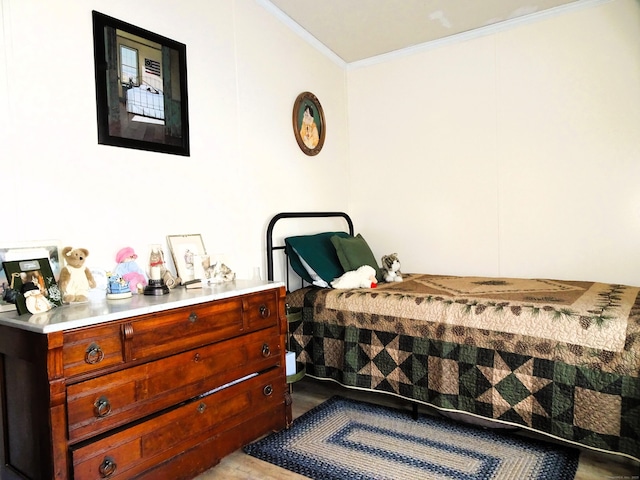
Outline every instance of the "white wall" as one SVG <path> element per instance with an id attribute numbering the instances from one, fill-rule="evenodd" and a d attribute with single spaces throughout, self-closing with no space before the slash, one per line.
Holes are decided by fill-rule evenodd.
<path id="1" fill-rule="evenodd" d="M 640 284 L 640 43 L 640 6 L 636 0 L 619 0 L 573 11 L 505 31 L 348 71 L 349 127 L 351 184 L 350 213 L 378 256 L 398 251 L 405 271 L 459 274 L 476 274 L 594 280 Z"/>
<path id="2" fill-rule="evenodd" d="M 377 255 L 398 251 L 406 271 L 575 278 L 640 284 L 637 249 L 640 237 L 640 141 L 640 7 L 635 0 L 615 0 L 484 37 L 424 51 L 376 65 L 346 71 L 314 49 L 253 0 L 197 2 L 100 0 L 0 0 L 0 193 L 3 199 L 0 244 L 56 238 L 62 243 L 90 248 L 90 265 L 111 269 L 117 249 L 131 244 L 143 258 L 150 243 L 163 243 L 168 234 L 202 233 L 208 252 L 226 253 L 229 265 L 245 277 L 254 265 L 263 266 L 264 233 L 269 217 L 282 210 L 348 210 Z M 191 156 L 184 157 L 97 145 L 92 42 L 91 9 L 187 44 Z M 292 136 L 291 109 L 297 94 L 308 89 L 322 101 L 327 121 L 327 140 L 318 157 L 304 156 Z"/>
<path id="3" fill-rule="evenodd" d="M 208 252 L 225 253 L 228 264 L 241 276 L 247 276 L 254 265 L 264 267 L 264 233 L 269 217 L 282 210 L 346 210 L 345 186 L 335 181 L 336 172 L 347 171 L 346 74 L 252 0 L 225 1 L 115 0 L 0 0 L 0 192 L 4 204 L 0 228 L 0 244 L 58 238 L 62 244 L 86 247 L 90 250 L 89 265 L 112 269 L 116 251 L 130 244 L 146 262 L 149 244 L 165 243 L 167 234 L 201 233 Z M 191 157 L 185 157 L 98 145 L 97 138 L 93 60 L 92 9 L 188 45 L 187 56 Z M 327 119 L 327 137 L 323 151 L 314 158 L 303 154 L 292 136 L 292 105 L 299 92 L 310 90 L 321 100 Z"/>

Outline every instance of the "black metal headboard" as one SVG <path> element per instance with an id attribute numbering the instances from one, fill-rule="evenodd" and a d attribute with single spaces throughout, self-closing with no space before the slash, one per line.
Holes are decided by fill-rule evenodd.
<path id="1" fill-rule="evenodd" d="M 353 236 L 354 232 L 353 223 L 349 215 L 343 212 L 284 212 L 274 216 L 269 223 L 266 235 L 267 261 L 267 278 L 270 282 L 274 280 L 274 250 L 285 250 L 285 245 L 274 246 L 273 237 L 273 232 L 275 224 L 281 219 L 296 218 L 340 217 L 344 219 L 348 225 L 349 229 L 349 234 Z M 287 291 L 288 289 L 288 267 L 287 270 Z"/>

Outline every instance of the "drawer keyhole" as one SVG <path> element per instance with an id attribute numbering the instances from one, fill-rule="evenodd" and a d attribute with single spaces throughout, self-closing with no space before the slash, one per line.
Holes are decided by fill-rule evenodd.
<path id="1" fill-rule="evenodd" d="M 265 343 L 262 347 L 262 354 L 265 358 L 270 356 L 270 354 L 271 354 L 269 345 Z"/>
<path id="2" fill-rule="evenodd" d="M 263 389 L 263 394 L 266 396 L 271 396 L 273 392 L 273 388 L 272 385 L 266 385 Z"/>
<path id="3" fill-rule="evenodd" d="M 98 344 L 94 342 L 89 345 L 85 352 L 85 362 L 89 364 L 96 364 L 100 362 L 104 359 L 104 353 L 101 348 Z"/>
<path id="4" fill-rule="evenodd" d="M 259 309 L 260 315 L 263 318 L 268 318 L 270 315 L 270 310 L 265 304 L 261 305 Z"/>
<path id="5" fill-rule="evenodd" d="M 189 315 L 188 319 L 191 323 L 195 323 L 197 321 L 198 317 L 198 315 L 194 312 L 193 312 Z"/>
<path id="6" fill-rule="evenodd" d="M 203 402 L 199 404 L 197 408 L 197 411 L 202 414 L 206 409 L 206 404 Z"/>
<path id="7" fill-rule="evenodd" d="M 99 469 L 100 476 L 103 478 L 106 478 L 116 473 L 117 465 L 115 461 L 112 457 L 105 457 L 102 463 L 100 464 Z"/>
<path id="8" fill-rule="evenodd" d="M 103 417 L 107 415 L 111 412 L 111 405 L 107 397 L 101 396 L 95 401 L 94 406 L 94 413 L 96 417 Z"/>

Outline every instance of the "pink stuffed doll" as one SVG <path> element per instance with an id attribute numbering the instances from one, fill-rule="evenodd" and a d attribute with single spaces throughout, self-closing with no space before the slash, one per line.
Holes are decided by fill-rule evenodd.
<path id="1" fill-rule="evenodd" d="M 144 287 L 148 284 L 148 279 L 143 269 L 139 267 L 136 262 L 137 256 L 132 247 L 125 247 L 118 251 L 116 258 L 117 265 L 112 273 L 118 275 L 129 284 L 131 292 L 136 293 L 140 293 Z"/>

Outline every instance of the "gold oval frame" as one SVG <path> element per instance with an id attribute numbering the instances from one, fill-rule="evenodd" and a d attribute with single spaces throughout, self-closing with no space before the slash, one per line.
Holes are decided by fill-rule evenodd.
<path id="1" fill-rule="evenodd" d="M 294 103 L 292 115 L 292 122 L 295 138 L 300 148 L 306 155 L 313 156 L 317 155 L 321 150 L 324 143 L 326 132 L 326 125 L 324 112 L 320 103 L 316 96 L 309 92 L 304 92 L 299 94 Z M 317 142 L 314 137 L 316 137 L 312 128 L 307 125 L 307 128 L 311 128 L 304 136 L 302 132 L 304 115 L 308 107 L 317 131 Z"/>

